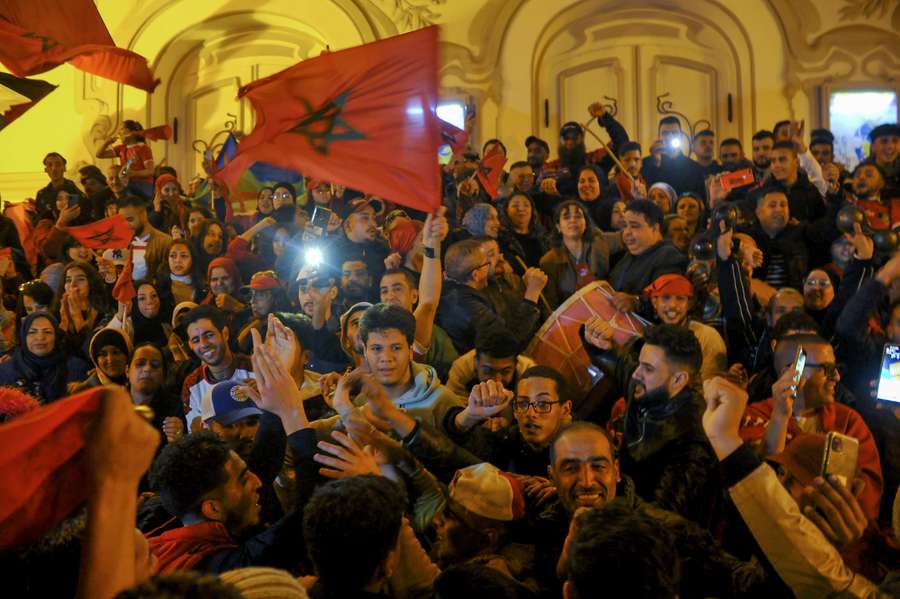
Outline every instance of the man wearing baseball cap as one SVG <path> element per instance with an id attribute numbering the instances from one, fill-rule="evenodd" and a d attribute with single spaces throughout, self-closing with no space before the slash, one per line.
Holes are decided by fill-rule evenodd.
<path id="1" fill-rule="evenodd" d="M 274 522 L 283 515 L 273 484 L 280 470 L 285 446 L 285 436 L 278 416 L 260 410 L 251 398 L 256 382 L 252 380 L 246 381 L 229 380 L 218 383 L 208 391 L 201 401 L 201 415 L 204 428 L 213 432 L 246 462 L 248 469 L 260 479 L 261 485 L 259 491 L 262 520 L 266 522 Z"/>
<path id="2" fill-rule="evenodd" d="M 372 197 L 354 198 L 347 202 L 338 213 L 342 221 L 342 231 L 329 246 L 325 252 L 325 261 L 339 269 L 348 256 L 358 257 L 365 263 L 372 280 L 379 281 L 382 273 L 385 269 L 384 260 L 390 252 L 390 248 L 378 229 L 378 219 L 384 211 L 384 204 L 380 199 Z"/>
<path id="3" fill-rule="evenodd" d="M 549 144 L 544 140 L 536 136 L 532 135 L 526 138 L 525 145 L 527 152 L 527 162 L 532 168 L 536 174 L 541 172 L 542 167 L 546 162 L 549 156 L 550 151 Z"/>
<path id="4" fill-rule="evenodd" d="M 715 373 L 727 371 L 728 363 L 726 346 L 720 334 L 713 328 L 691 318 L 690 314 L 695 294 L 692 283 L 682 274 L 665 274 L 658 277 L 644 289 L 644 293 L 650 299 L 659 322 L 686 327 L 694 333 L 700 343 L 703 359 L 700 371 L 700 380 L 705 380 Z"/>
<path id="5" fill-rule="evenodd" d="M 541 170 L 541 188 L 545 193 L 566 196 L 577 196 L 576 185 L 581 169 L 586 166 L 594 166 L 602 185 L 606 186 L 607 181 L 606 174 L 616 164 L 605 148 L 600 148 L 588 153 L 585 146 L 584 128 L 576 121 L 569 121 L 561 127 L 559 137 L 558 158 L 544 164 Z M 627 132 L 605 107 L 598 102 L 588 108 L 589 112 L 608 133 L 611 139 L 609 146 L 613 152 L 618 152 L 618 148 L 629 140 Z"/>

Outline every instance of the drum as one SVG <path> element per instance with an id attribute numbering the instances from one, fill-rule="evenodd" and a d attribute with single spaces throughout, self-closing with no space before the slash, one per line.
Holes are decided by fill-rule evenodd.
<path id="1" fill-rule="evenodd" d="M 535 335 L 525 353 L 538 364 L 549 366 L 560 372 L 573 387 L 573 391 L 577 389 L 582 395 L 587 393 L 601 375 L 592 365 L 579 335 L 581 325 L 593 316 L 599 316 L 609 322 L 614 330 L 614 340 L 619 345 L 623 345 L 631 338 L 642 333 L 647 321 L 633 313 L 627 313 L 616 310 L 611 301 L 611 291 L 606 281 L 595 281 L 580 289 L 566 300 L 545 322 Z"/>

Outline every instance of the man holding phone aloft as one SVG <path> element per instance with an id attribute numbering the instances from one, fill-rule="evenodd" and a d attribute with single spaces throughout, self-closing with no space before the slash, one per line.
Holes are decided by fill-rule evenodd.
<path id="1" fill-rule="evenodd" d="M 835 431 L 859 440 L 859 461 L 861 476 L 865 481 L 865 487 L 859 499 L 867 518 L 875 520 L 878 515 L 880 500 L 884 485 L 879 455 L 873 436 L 862 417 L 852 408 L 834 401 L 836 387 L 840 378 L 831 344 L 817 335 L 801 334 L 790 336 L 779 342 L 775 350 L 774 367 L 781 375 L 772 387 L 773 396 L 767 400 L 749 404 L 741 421 L 740 436 L 763 456 L 780 453 L 791 439 L 802 433 L 824 433 Z M 807 355 L 799 382 L 795 384 L 794 363 L 799 345 Z"/>

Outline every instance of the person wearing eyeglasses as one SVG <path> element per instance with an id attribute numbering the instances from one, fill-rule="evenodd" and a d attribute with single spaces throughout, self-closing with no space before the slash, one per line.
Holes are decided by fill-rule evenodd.
<path id="1" fill-rule="evenodd" d="M 870 429 L 860 414 L 848 406 L 835 401 L 835 393 L 841 379 L 832 345 L 821 336 L 806 333 L 789 336 L 780 341 L 775 349 L 774 368 L 781 375 L 772 387 L 772 398 L 753 403 L 747 407 L 741 422 L 740 436 L 762 455 L 770 455 L 783 451 L 786 444 L 799 434 L 838 432 L 859 440 L 859 467 L 866 486 L 858 499 L 867 519 L 877 519 L 884 483 L 879 453 Z M 792 366 L 798 347 L 802 347 L 807 357 L 800 383 L 794 387 Z"/>

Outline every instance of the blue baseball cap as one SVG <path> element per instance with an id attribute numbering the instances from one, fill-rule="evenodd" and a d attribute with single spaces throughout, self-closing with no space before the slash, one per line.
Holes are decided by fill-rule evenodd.
<path id="1" fill-rule="evenodd" d="M 213 386 L 204 396 L 201 400 L 201 417 L 204 423 L 215 421 L 222 425 L 230 425 L 246 417 L 262 415 L 262 411 L 254 403 L 247 391 L 247 384 L 235 381 L 223 381 Z"/>

